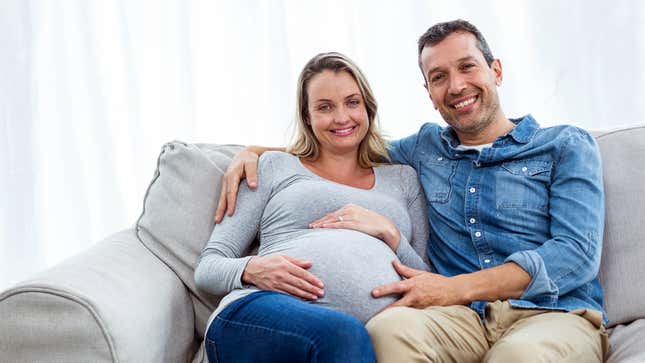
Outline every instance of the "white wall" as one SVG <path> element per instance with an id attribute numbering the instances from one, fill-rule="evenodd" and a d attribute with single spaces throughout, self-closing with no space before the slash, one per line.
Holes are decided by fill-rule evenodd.
<path id="1" fill-rule="evenodd" d="M 381 120 L 386 132 L 394 139 L 414 132 L 423 121 L 441 121 L 427 100 L 416 58 L 416 38 L 435 22 L 463 18 L 476 24 L 487 38 L 496 57 L 501 58 L 505 73 L 500 98 L 509 118 L 531 113 L 545 126 L 566 122 L 590 129 L 605 129 L 644 123 L 645 47 L 645 3 L 627 0 L 605 1 L 395 1 L 285 1 L 79 0 L 5 0 L 0 5 L 0 173 L 0 289 L 85 248 L 116 230 L 131 226 L 140 212 L 144 192 L 154 170 L 157 153 L 164 142 L 175 139 L 196 142 L 284 145 L 294 110 L 295 84 L 299 70 L 309 58 L 320 51 L 341 51 L 355 60 L 365 71 L 379 100 Z"/>

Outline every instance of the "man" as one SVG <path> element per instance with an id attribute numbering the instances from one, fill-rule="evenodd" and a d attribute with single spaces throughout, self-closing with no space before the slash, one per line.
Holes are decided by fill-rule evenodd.
<path id="1" fill-rule="evenodd" d="M 390 154 L 394 162 L 408 164 L 417 170 L 426 195 L 431 232 L 427 253 L 437 273 L 417 271 L 394 261 L 394 267 L 406 280 L 374 289 L 374 297 L 400 293 L 402 297 L 389 308 L 376 316 L 367 324 L 379 362 L 479 362 L 516 362 L 540 361 L 601 362 L 606 351 L 607 341 L 603 326 L 602 291 L 597 278 L 599 268 L 604 219 L 604 201 L 599 152 L 593 138 L 583 130 L 569 126 L 541 128 L 530 115 L 519 119 L 506 119 L 499 102 L 497 88 L 502 82 L 502 65 L 493 56 L 482 34 L 469 22 L 458 20 L 432 26 L 419 40 L 419 63 L 430 99 L 449 126 L 444 128 L 428 122 L 415 134 L 391 143 Z M 216 219 L 221 219 L 228 204 L 231 213 L 239 177 L 245 174 L 250 185 L 257 183 L 254 168 L 257 157 L 246 152 L 229 168 Z"/>

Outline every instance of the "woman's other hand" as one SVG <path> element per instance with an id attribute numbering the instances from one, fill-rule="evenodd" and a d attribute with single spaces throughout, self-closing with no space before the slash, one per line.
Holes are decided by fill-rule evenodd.
<path id="1" fill-rule="evenodd" d="M 242 282 L 254 285 L 260 289 L 280 292 L 285 293 L 307 300 L 314 300 L 324 295 L 324 286 L 321 280 L 306 270 L 312 266 L 312 262 L 302 260 L 292 257 L 284 255 L 269 255 L 265 256 L 255 256 L 251 258 L 246 266 L 242 276 Z"/>
<path id="2" fill-rule="evenodd" d="M 387 218 L 379 214 L 359 206 L 352 204 L 347 205 L 311 223 L 309 228 L 327 228 L 350 229 L 362 232 L 382 240 L 395 252 L 400 242 L 400 232 L 393 222 Z"/>

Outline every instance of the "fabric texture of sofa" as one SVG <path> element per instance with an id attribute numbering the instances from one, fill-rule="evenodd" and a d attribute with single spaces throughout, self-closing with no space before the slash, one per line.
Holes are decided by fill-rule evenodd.
<path id="1" fill-rule="evenodd" d="M 193 278 L 193 271 L 199 254 L 213 227 L 212 221 L 220 188 L 220 178 L 231 158 L 241 147 L 234 145 L 188 144 L 172 141 L 162 148 L 155 174 L 144 199 L 143 212 L 133 228 L 119 232 L 94 245 L 86 251 L 0 293 L 0 362 L 206 362 L 202 341 L 207 321 L 220 298 L 197 290 Z M 605 305 L 609 318 L 610 349 L 607 362 L 645 362 L 645 291 L 642 280 L 645 275 L 645 192 L 645 126 L 594 133 L 602 153 L 606 199 L 606 221 L 600 277 L 605 296 Z"/>

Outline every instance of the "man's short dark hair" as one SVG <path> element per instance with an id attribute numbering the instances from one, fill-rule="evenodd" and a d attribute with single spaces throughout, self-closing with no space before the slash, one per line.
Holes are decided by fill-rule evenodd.
<path id="1" fill-rule="evenodd" d="M 482 33 L 472 24 L 467 21 L 460 19 L 450 21 L 448 22 L 438 23 L 429 28 L 418 40 L 418 62 L 423 74 L 423 71 L 421 61 L 421 53 L 426 46 L 433 46 L 439 43 L 452 34 L 456 32 L 465 32 L 473 34 L 477 40 L 477 45 L 489 67 L 490 67 L 494 59 L 493 55 Z M 427 75 L 424 74 L 424 80 Z"/>

